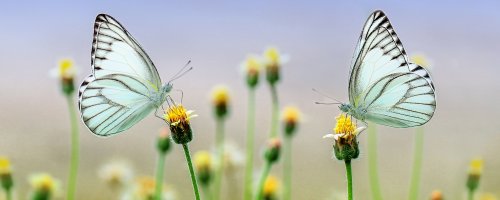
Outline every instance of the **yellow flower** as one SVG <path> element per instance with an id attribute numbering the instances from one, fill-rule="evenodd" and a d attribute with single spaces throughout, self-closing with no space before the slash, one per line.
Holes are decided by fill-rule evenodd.
<path id="1" fill-rule="evenodd" d="M 422 54 L 416 54 L 412 56 L 411 55 L 410 61 L 411 59 L 411 62 L 416 64 L 427 69 L 430 69 L 431 67 L 427 58 Z"/>
<path id="2" fill-rule="evenodd" d="M 112 187 L 124 187 L 130 184 L 132 180 L 133 176 L 133 172 L 128 162 L 122 161 L 112 161 L 108 163 L 101 167 L 98 173 L 99 177 L 109 185 Z"/>
<path id="3" fill-rule="evenodd" d="M 483 162 L 484 162 L 482 158 L 474 158 L 470 163 L 469 174 L 472 175 L 480 176 L 482 174 L 483 166 Z"/>
<path id="4" fill-rule="evenodd" d="M 294 133 L 298 123 L 300 120 L 301 114 L 298 108 L 293 106 L 288 106 L 284 108 L 284 110 L 282 116 L 284 123 L 284 127 L 286 136 L 290 136 Z"/>
<path id="5" fill-rule="evenodd" d="M 214 105 L 214 110 L 217 117 L 223 117 L 227 115 L 228 111 L 229 97 L 229 93 L 227 87 L 223 86 L 224 85 L 219 85 L 214 88 L 212 92 L 212 101 Z"/>
<path id="6" fill-rule="evenodd" d="M 277 48 L 271 47 L 264 51 L 264 61 L 266 68 L 266 77 L 268 82 L 272 85 L 274 85 L 279 79 L 280 81 L 280 68 L 282 64 L 284 64 L 287 60 L 287 56 L 281 55 L 279 52 Z"/>
<path id="7" fill-rule="evenodd" d="M 342 160 L 349 160 L 357 158 L 359 155 L 359 149 L 357 139 L 357 135 L 365 129 L 365 127 L 359 127 L 353 122 L 351 117 L 345 114 L 341 114 L 336 118 L 337 122 L 335 127 L 333 130 L 335 134 L 327 134 L 322 138 L 334 138 L 335 142 L 333 146 L 334 148 L 334 154 L 337 159 Z"/>
<path id="8" fill-rule="evenodd" d="M 0 175 L 10 174 L 12 169 L 11 170 L 11 165 L 9 159 L 5 158 L 7 157 L 1 157 L 0 155 Z"/>
<path id="9" fill-rule="evenodd" d="M 267 199 L 276 199 L 279 191 L 278 191 L 280 186 L 280 182 L 278 178 L 272 175 L 269 175 L 266 180 L 264 184 L 263 189 L 264 198 Z"/>
<path id="10" fill-rule="evenodd" d="M 274 64 L 279 65 L 281 60 L 280 59 L 280 54 L 277 48 L 273 47 L 269 47 L 269 48 L 265 50 L 264 55 L 266 59 L 267 59 L 270 64 Z"/>
<path id="11" fill-rule="evenodd" d="M 443 195 L 441 191 L 439 190 L 434 190 L 433 192 L 432 190 L 431 196 L 431 200 L 443 200 Z"/>
<path id="12" fill-rule="evenodd" d="M 174 105 L 168 108 L 164 116 L 164 120 L 169 124 L 172 138 L 176 143 L 181 144 L 186 144 L 192 140 L 192 131 L 190 125 L 190 119 L 197 116 L 196 115 L 192 115 L 193 111 L 187 110 L 180 104 Z"/>
<path id="13" fill-rule="evenodd" d="M 197 169 L 197 171 L 207 170 L 211 170 L 212 168 L 212 155 L 207 151 L 198 151 L 194 156 L 194 163 Z"/>
<path id="14" fill-rule="evenodd" d="M 147 200 L 154 199 L 156 183 L 153 177 L 143 176 L 145 177 L 139 177 L 136 182 L 135 185 L 134 190 L 133 188 L 132 198 L 127 198 L 125 199 L 140 200 Z M 170 189 L 167 185 L 163 184 L 163 189 L 162 196 L 161 200 L 171 200 L 175 199 L 175 195 L 174 191 Z"/>
<path id="15" fill-rule="evenodd" d="M 41 193 L 46 194 L 49 196 L 55 196 L 59 194 L 61 190 L 61 188 L 60 181 L 56 179 L 49 174 L 45 173 L 40 173 L 32 175 L 31 175 L 29 179 L 31 185 L 33 189 L 35 194 L 37 193 Z"/>
<path id="16" fill-rule="evenodd" d="M 346 115 L 341 114 L 336 118 L 337 122 L 335 128 L 334 127 L 334 132 L 337 134 L 345 134 L 352 135 L 356 129 L 356 126 L 352 121 L 351 117 L 349 117 Z"/>
<path id="17" fill-rule="evenodd" d="M 497 200 L 496 196 L 493 194 L 489 193 L 485 193 L 481 195 L 479 199 L 482 200 Z"/>
<path id="18" fill-rule="evenodd" d="M 76 73 L 76 72 L 73 61 L 70 59 L 63 59 L 59 61 L 58 74 L 58 76 L 62 79 L 73 79 Z"/>
<path id="19" fill-rule="evenodd" d="M 246 60 L 240 65 L 242 65 L 246 75 L 247 83 L 249 87 L 253 88 L 258 84 L 260 71 L 261 69 L 261 62 L 256 56 L 252 55 L 250 56 L 248 56 Z"/>

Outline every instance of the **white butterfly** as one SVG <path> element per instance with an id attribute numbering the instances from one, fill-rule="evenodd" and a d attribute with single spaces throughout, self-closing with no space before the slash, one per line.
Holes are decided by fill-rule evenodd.
<path id="1" fill-rule="evenodd" d="M 383 125 L 400 128 L 410 127 L 423 125 L 431 119 L 434 113 L 436 107 L 435 92 L 434 86 L 428 72 L 423 68 L 409 61 L 401 43 L 387 17 L 382 11 L 376 11 L 370 15 L 366 22 L 361 34 L 358 44 L 353 57 L 353 63 L 351 67 L 349 86 L 349 104 L 342 104 L 338 107 L 343 111 L 362 121 L 368 120 Z"/>
<path id="2" fill-rule="evenodd" d="M 109 136 L 127 130 L 163 104 L 172 88 L 172 85 L 170 81 L 163 85 L 156 68 L 150 58 L 138 43 L 122 25 L 111 16 L 104 14 L 99 14 L 96 18 L 94 26 L 94 35 L 91 54 L 92 74 L 87 77 L 80 86 L 79 93 L 79 107 L 82 119 L 91 132 L 100 136 Z"/>

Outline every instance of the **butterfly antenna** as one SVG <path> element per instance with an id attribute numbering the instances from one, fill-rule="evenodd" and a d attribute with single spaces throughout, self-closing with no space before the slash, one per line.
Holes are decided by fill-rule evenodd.
<path id="1" fill-rule="evenodd" d="M 327 102 L 329 103 L 321 102 L 314 102 L 317 104 L 327 105 L 338 104 L 342 104 L 342 102 L 334 98 L 329 96 L 324 93 L 319 91 L 314 88 L 312 88 L 312 91 L 317 93 L 322 96 L 334 101 L 336 101 L 335 103 Z"/>
<path id="2" fill-rule="evenodd" d="M 181 101 L 180 101 L 182 105 L 183 99 L 184 94 L 182 90 L 178 89 L 174 90 L 177 91 L 181 93 Z"/>
<path id="3" fill-rule="evenodd" d="M 188 67 L 191 62 L 191 60 L 189 60 L 173 77 L 168 81 L 171 82 L 172 82 L 176 80 L 185 75 L 185 74 L 193 69 L 193 67 L 189 67 L 188 69 Z"/>

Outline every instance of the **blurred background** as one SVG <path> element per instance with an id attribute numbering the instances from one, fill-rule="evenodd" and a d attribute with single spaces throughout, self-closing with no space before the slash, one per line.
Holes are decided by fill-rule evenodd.
<path id="1" fill-rule="evenodd" d="M 425 200 L 433 189 L 441 189 L 447 199 L 464 199 L 466 174 L 469 161 L 478 156 L 484 158 L 485 164 L 480 190 L 500 195 L 500 133 L 496 124 L 500 115 L 500 83 L 498 79 L 500 58 L 500 5 L 499 1 L 463 2 L 431 0 L 401 3 L 394 1 L 375 2 L 291 1 L 227 2 L 175 1 L 13 1 L 0 3 L 2 10 L 0 21 L 1 32 L 0 67 L 2 71 L 0 82 L 0 155 L 9 156 L 15 169 L 16 192 L 23 198 L 30 188 L 26 176 L 34 172 L 49 172 L 65 182 L 70 160 L 70 129 L 66 102 L 59 89 L 59 82 L 48 75 L 61 58 L 72 58 L 78 67 L 77 85 L 91 72 L 90 55 L 94 19 L 98 13 L 107 13 L 119 20 L 139 42 L 155 63 L 165 82 L 190 59 L 194 70 L 174 82 L 174 88 L 184 91 L 183 105 L 197 112 L 199 117 L 192 120 L 194 131 L 194 139 L 191 144 L 192 151 L 213 149 L 215 124 L 209 94 L 215 84 L 229 85 L 231 95 L 231 112 L 227 127 L 227 138 L 244 150 L 247 92 L 240 64 L 248 54 L 260 54 L 270 45 L 277 47 L 291 58 L 282 68 L 282 80 L 278 86 L 281 106 L 290 105 L 298 106 L 305 116 L 294 142 L 293 199 L 326 199 L 346 192 L 344 164 L 332 158 L 332 141 L 321 138 L 332 130 L 339 111 L 336 106 L 316 105 L 312 102 L 325 99 L 310 89 L 315 88 L 343 101 L 347 101 L 347 83 L 351 58 L 365 20 L 375 9 L 381 9 L 387 14 L 409 55 L 422 54 L 429 59 L 437 96 L 437 110 L 432 120 L 425 125 L 425 142 L 420 197 Z M 111 159 L 122 158 L 131 162 L 137 175 L 153 175 L 156 161 L 155 144 L 159 129 L 166 124 L 152 115 L 126 132 L 109 138 L 95 137 L 79 120 L 81 133 L 81 153 L 77 194 L 79 199 L 114 199 L 96 173 L 101 165 Z M 378 126 L 379 146 L 379 176 L 384 197 L 388 199 L 406 199 L 411 171 L 414 129 L 397 129 Z M 180 199 L 193 199 L 189 175 L 180 146 L 176 146 L 166 159 L 166 181 L 176 189 Z M 261 83 L 257 91 L 257 107 L 256 170 L 261 168 L 261 156 L 269 130 L 270 108 L 269 86 Z M 360 136 L 361 157 L 353 162 L 355 194 L 357 199 L 370 199 L 366 145 L 367 134 Z M 277 165 L 271 173 L 281 175 L 281 165 Z"/>

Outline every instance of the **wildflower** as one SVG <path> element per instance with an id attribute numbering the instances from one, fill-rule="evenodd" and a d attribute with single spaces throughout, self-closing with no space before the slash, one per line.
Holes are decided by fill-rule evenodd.
<path id="1" fill-rule="evenodd" d="M 134 187 L 131 192 L 132 193 L 127 193 L 123 196 L 122 200 L 150 200 L 154 199 L 155 191 L 156 184 L 155 180 L 151 177 L 139 177 L 136 181 Z M 163 200 L 175 200 L 176 198 L 175 191 L 170 188 L 172 187 L 167 186 L 164 184 L 162 195 L 160 199 Z"/>
<path id="2" fill-rule="evenodd" d="M 205 151 L 200 151 L 194 154 L 194 164 L 197 172 L 197 176 L 201 183 L 202 184 L 206 186 L 210 183 L 212 176 L 213 171 L 212 160 L 212 156 L 209 152 Z"/>
<path id="3" fill-rule="evenodd" d="M 131 184 L 133 177 L 133 172 L 128 162 L 122 161 L 116 161 L 116 160 L 108 163 L 104 165 L 100 168 L 98 172 L 98 176 L 106 183 L 113 188 L 121 188 L 125 187 L 130 184 Z"/>
<path id="4" fill-rule="evenodd" d="M 31 185 L 33 189 L 32 195 L 32 199 L 41 200 L 47 200 L 59 195 L 61 190 L 60 185 L 60 181 L 56 179 L 49 174 L 45 173 L 38 173 L 40 174 L 35 174 L 30 176 L 29 180 Z"/>
<path id="5" fill-rule="evenodd" d="M 52 70 L 51 74 L 56 77 L 61 81 L 62 90 L 65 95 L 69 95 L 73 93 L 75 89 L 74 84 L 74 78 L 76 74 L 76 69 L 72 60 L 70 59 L 64 59 L 60 60 L 57 68 Z"/>
<path id="6" fill-rule="evenodd" d="M 286 56 L 281 56 L 277 48 L 271 47 L 264 52 L 264 53 L 266 72 L 266 77 L 268 81 L 271 85 L 274 85 L 280 78 L 280 70 L 281 66 L 286 60 Z"/>
<path id="7" fill-rule="evenodd" d="M 410 61 L 411 59 L 411 62 L 416 64 L 427 69 L 430 69 L 431 67 L 429 62 L 427 58 L 422 54 L 416 54 L 412 56 L 411 55 Z"/>
<path id="8" fill-rule="evenodd" d="M 217 86 L 213 89 L 212 96 L 214 107 L 214 109 L 215 113 L 218 118 L 222 118 L 226 117 L 228 113 L 229 95 L 228 89 L 224 86 Z"/>
<path id="9" fill-rule="evenodd" d="M 248 56 L 246 60 L 242 63 L 242 65 L 244 69 L 246 74 L 246 78 L 247 84 L 250 88 L 255 88 L 259 81 L 259 76 L 261 68 L 261 63 L 259 60 L 256 56 L 252 55 L 253 56 Z"/>
<path id="10" fill-rule="evenodd" d="M 337 122 L 335 127 L 333 131 L 336 134 L 327 134 L 322 138 L 334 138 L 335 142 L 333 146 L 334 148 L 334 154 L 337 159 L 342 160 L 349 160 L 357 158 L 359 155 L 359 150 L 358 146 L 357 135 L 365 129 L 365 127 L 357 127 L 352 121 L 351 117 L 344 114 L 342 114 L 336 117 Z"/>
<path id="11" fill-rule="evenodd" d="M 467 186 L 467 187 L 471 193 L 474 193 L 477 188 L 478 188 L 480 179 L 482 173 L 483 167 L 483 160 L 480 158 L 476 158 L 471 161 L 468 173 Z"/>
<path id="12" fill-rule="evenodd" d="M 179 144 L 186 144 L 192 140 L 192 130 L 190 124 L 190 119 L 197 116 L 196 115 L 192 115 L 193 111 L 191 110 L 187 110 L 180 104 L 178 105 L 174 105 L 167 110 L 164 116 L 165 121 L 170 125 L 170 130 L 172 135 L 172 139 Z"/>
<path id="13" fill-rule="evenodd" d="M 485 193 L 481 195 L 479 199 L 480 200 L 497 200 L 496 196 L 493 194 L 489 193 Z"/>
<path id="14" fill-rule="evenodd" d="M 300 120 L 300 116 L 301 116 L 300 112 L 297 107 L 289 106 L 287 108 L 286 106 L 283 112 L 283 117 L 285 133 L 286 136 L 292 136 L 295 132 L 297 125 Z"/>
<path id="15" fill-rule="evenodd" d="M 1 157 L 0 155 L 0 182 L 2 187 L 7 193 L 10 192 L 10 191 L 13 186 L 12 170 L 10 162 L 6 157 Z"/>
<path id="16" fill-rule="evenodd" d="M 274 200 L 278 199 L 279 190 L 280 182 L 276 176 L 271 175 L 269 176 L 268 176 L 264 184 L 263 191 L 264 199 L 267 200 Z"/>
<path id="17" fill-rule="evenodd" d="M 433 200 L 443 200 L 443 195 L 441 191 L 439 190 L 434 190 L 433 192 L 432 190 L 431 197 L 430 199 Z"/>
<path id="18" fill-rule="evenodd" d="M 167 127 L 165 127 L 161 129 L 160 132 L 157 142 L 157 148 L 159 152 L 163 154 L 167 153 L 170 149 L 171 144 L 169 131 Z"/>
<path id="19" fill-rule="evenodd" d="M 273 163 L 275 163 L 279 159 L 281 148 L 281 141 L 277 138 L 273 138 L 272 140 L 271 138 L 268 144 L 268 147 L 265 153 L 265 157 L 268 162 L 272 164 Z"/>

